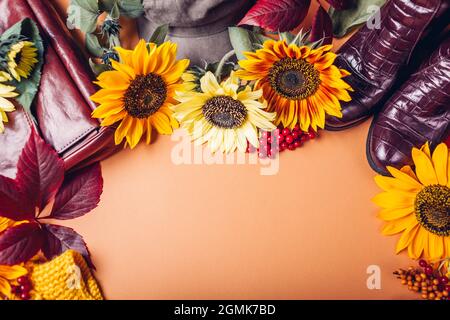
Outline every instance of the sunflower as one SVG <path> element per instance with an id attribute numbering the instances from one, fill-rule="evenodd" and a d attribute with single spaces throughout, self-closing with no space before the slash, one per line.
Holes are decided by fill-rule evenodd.
<path id="1" fill-rule="evenodd" d="M 2 82 L 11 81 L 12 79 L 12 78 L 8 73 L 4 71 L 0 71 L 0 82 Z"/>
<path id="2" fill-rule="evenodd" d="M 187 91 L 193 91 L 198 89 L 200 85 L 199 80 L 193 72 L 189 71 L 186 71 L 182 76 L 182 80 L 184 84 L 184 90 Z"/>
<path id="3" fill-rule="evenodd" d="M 0 265 L 0 300 L 5 298 L 10 299 L 12 298 L 11 287 L 11 283 L 15 284 L 17 279 L 24 276 L 28 273 L 27 269 L 23 267 L 18 265 L 10 266 L 4 265 Z"/>
<path id="4" fill-rule="evenodd" d="M 27 275 L 27 270 L 20 266 L 10 266 L 0 265 L 0 300 L 5 297 L 9 299 L 11 298 L 11 282 L 22 276 Z M 4 231 L 8 228 L 18 224 L 18 223 L 12 220 L 0 216 L 0 233 Z"/>
<path id="5" fill-rule="evenodd" d="M 238 76 L 243 79 L 256 82 L 257 87 L 262 89 L 269 106 L 268 111 L 275 111 L 277 115 L 275 122 L 276 126 L 280 124 L 291 129 L 298 123 L 303 131 L 307 131 L 311 127 L 317 131 L 317 127 L 324 128 L 326 114 L 342 118 L 341 108 L 339 100 L 350 102 L 351 98 L 348 91 L 354 91 L 342 78 L 350 74 L 346 70 L 340 69 L 333 64 L 337 54 L 330 52 L 332 46 L 328 45 L 315 49 L 305 46 L 298 46 L 294 44 L 288 44 L 284 41 L 267 40 L 260 49 L 255 52 L 245 52 L 246 60 L 239 61 L 239 65 L 243 69 L 238 71 Z"/>
<path id="6" fill-rule="evenodd" d="M 261 102 L 262 90 L 254 91 L 249 85 L 241 89 L 239 80 L 233 72 L 226 81 L 219 84 L 213 73 L 207 72 L 200 80 L 200 92 L 189 91 L 177 92 L 176 99 L 181 103 L 174 107 L 175 116 L 189 133 L 198 145 L 207 142 L 212 153 L 218 150 L 227 153 L 237 150 L 243 152 L 247 150 L 247 140 L 255 147 L 259 147 L 258 129 L 270 131 L 276 129 L 272 122 L 276 114 L 265 112 L 266 104 Z"/>
<path id="7" fill-rule="evenodd" d="M 425 259 L 436 260 L 441 258 L 450 257 L 450 157 L 448 147 L 443 143 L 439 144 L 431 155 L 428 143 L 420 149 L 412 148 L 412 156 L 415 167 L 415 173 L 410 166 L 406 166 L 399 170 L 392 167 L 386 167 L 393 177 L 376 176 L 375 180 L 378 186 L 385 191 L 372 200 L 383 209 L 378 216 L 387 222 L 381 232 L 386 235 L 402 233 L 396 248 L 397 253 L 407 248 L 410 258 L 417 259 L 423 255 Z"/>
<path id="8" fill-rule="evenodd" d="M 3 122 L 7 123 L 8 122 L 8 118 L 6 112 L 11 112 L 15 110 L 15 108 L 12 102 L 5 98 L 12 98 L 18 96 L 18 93 L 14 92 L 16 88 L 12 86 L 4 85 L 0 83 L 0 133 L 4 133 L 4 126 Z"/>
<path id="9" fill-rule="evenodd" d="M 1 217 L 0 218 L 0 233 L 13 226 L 16 225 L 16 222 L 7 218 Z"/>
<path id="10" fill-rule="evenodd" d="M 176 61 L 177 44 L 167 42 L 159 46 L 152 43 L 147 44 L 143 39 L 138 44 L 134 50 L 127 50 L 119 47 L 115 48 L 122 62 L 111 60 L 113 70 L 104 72 L 98 76 L 97 84 L 102 88 L 90 98 L 101 105 L 92 114 L 92 118 L 103 118 L 101 126 L 109 126 L 120 121 L 115 133 L 115 143 L 120 144 L 125 137 L 130 147 L 134 148 L 146 132 L 146 143 L 151 143 L 151 132 L 153 126 L 161 134 L 171 134 L 178 124 L 172 114 L 171 106 L 177 102 L 173 98 L 175 91 L 181 89 L 182 85 L 178 84 L 182 75 L 190 63 L 188 59 Z"/>
<path id="11" fill-rule="evenodd" d="M 28 78 L 32 72 L 37 62 L 37 49 L 33 43 L 29 41 L 21 41 L 11 45 L 8 55 L 8 71 L 17 81 L 21 81 L 21 78 Z"/>

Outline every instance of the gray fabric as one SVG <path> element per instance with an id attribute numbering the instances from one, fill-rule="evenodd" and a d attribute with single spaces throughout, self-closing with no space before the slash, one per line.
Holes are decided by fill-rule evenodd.
<path id="1" fill-rule="evenodd" d="M 189 58 L 192 64 L 203 65 L 204 61 L 211 62 L 215 62 L 221 59 L 223 55 L 232 49 L 228 34 L 227 28 L 236 24 L 245 14 L 254 2 L 250 0 L 144 0 L 145 16 L 139 19 L 139 32 L 141 38 L 148 39 L 155 29 L 162 24 L 170 24 L 169 39 L 179 44 L 178 53 L 178 58 Z"/>

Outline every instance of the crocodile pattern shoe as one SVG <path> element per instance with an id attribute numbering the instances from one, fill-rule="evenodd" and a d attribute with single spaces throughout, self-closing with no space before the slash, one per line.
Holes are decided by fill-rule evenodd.
<path id="1" fill-rule="evenodd" d="M 386 166 L 400 168 L 405 165 L 412 165 L 411 154 L 411 148 L 421 146 L 429 140 L 432 148 L 444 140 L 449 135 L 450 125 L 450 37 L 447 37 L 433 54 L 409 80 L 394 94 L 381 111 L 374 119 L 369 132 L 367 143 L 367 157 L 372 168 L 379 173 L 387 175 Z"/>
<path id="2" fill-rule="evenodd" d="M 389 0 L 381 11 L 381 21 L 380 28 L 369 29 L 367 24 L 348 40 L 339 51 L 339 55 L 335 62 L 338 67 L 348 70 L 352 74 L 345 79 L 355 90 L 352 94 L 352 101 L 342 104 L 343 118 L 329 117 L 326 124 L 326 130 L 342 130 L 353 126 L 365 120 L 381 107 L 390 95 L 402 69 L 408 63 L 409 59 L 418 43 L 432 29 L 434 33 L 437 24 L 448 16 L 450 4 L 450 0 Z"/>

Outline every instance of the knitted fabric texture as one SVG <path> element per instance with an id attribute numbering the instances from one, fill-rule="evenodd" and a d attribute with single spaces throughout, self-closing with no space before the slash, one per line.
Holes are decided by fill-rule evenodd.
<path id="1" fill-rule="evenodd" d="M 33 264 L 29 273 L 33 289 L 32 294 L 32 298 L 36 300 L 104 300 L 98 285 L 82 255 L 77 252 L 72 250 L 68 250 L 61 255 L 48 262 L 40 264 Z"/>

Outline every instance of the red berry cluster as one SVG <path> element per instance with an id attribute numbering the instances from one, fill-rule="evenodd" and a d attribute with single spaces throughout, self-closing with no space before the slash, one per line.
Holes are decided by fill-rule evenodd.
<path id="1" fill-rule="evenodd" d="M 22 300 L 30 300 L 31 296 L 30 294 L 31 292 L 32 286 L 30 281 L 28 277 L 24 276 L 23 276 L 17 279 L 18 286 L 12 286 L 12 293 L 16 296 Z"/>
<path id="2" fill-rule="evenodd" d="M 450 292 L 449 278 L 439 272 L 438 268 L 435 269 L 432 264 L 428 264 L 425 260 L 420 260 L 419 263 L 420 268 L 410 266 L 407 270 L 399 269 L 394 273 L 403 285 L 407 285 L 409 290 L 420 293 L 423 299 L 434 300 L 450 300 L 449 294 Z"/>
<path id="3" fill-rule="evenodd" d="M 307 141 L 316 138 L 317 133 L 313 131 L 305 132 L 300 129 L 299 125 L 297 125 L 291 130 L 288 128 L 279 129 L 279 136 L 278 134 L 280 152 L 286 150 L 290 150 L 292 151 L 300 147 Z"/>
<path id="4" fill-rule="evenodd" d="M 277 138 L 278 134 L 278 129 L 273 132 L 262 131 L 259 140 L 260 147 L 258 149 L 254 148 L 249 142 L 247 148 L 247 153 L 252 153 L 256 151 L 258 152 L 258 157 L 262 159 L 269 158 L 274 159 L 279 151 L 279 146 Z"/>
<path id="5" fill-rule="evenodd" d="M 317 133 L 313 131 L 307 132 L 303 132 L 297 124 L 291 131 L 289 128 L 278 128 L 272 132 L 262 131 L 260 137 L 259 141 L 260 145 L 259 149 L 256 149 L 248 143 L 247 152 L 252 153 L 257 150 L 259 158 L 267 158 L 267 157 L 272 159 L 276 157 L 277 152 L 281 152 L 286 150 L 290 150 L 292 151 L 300 147 L 307 141 L 313 139 L 317 137 Z"/>

